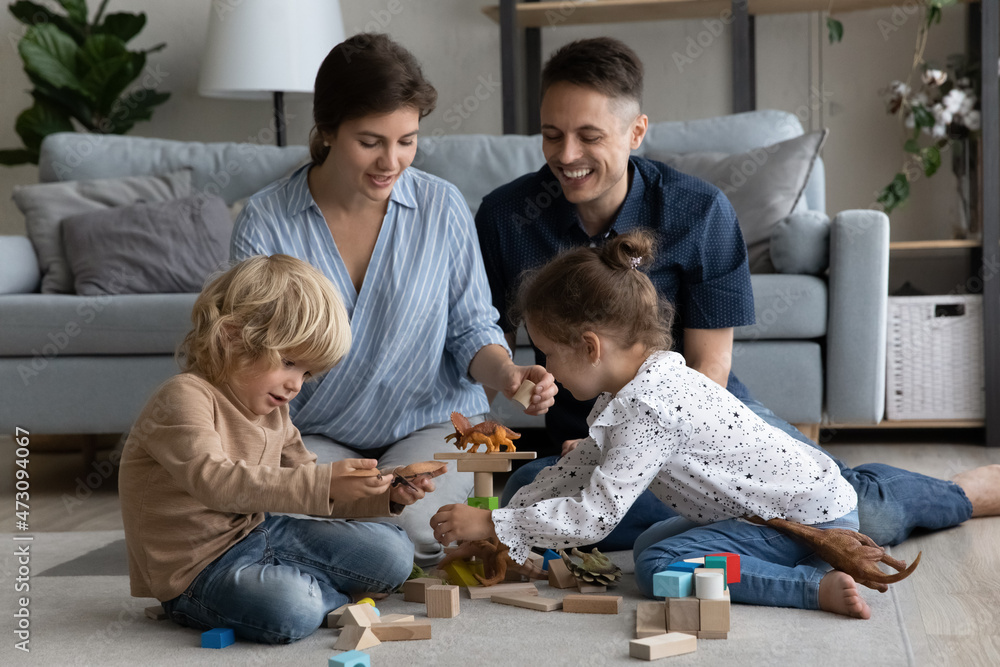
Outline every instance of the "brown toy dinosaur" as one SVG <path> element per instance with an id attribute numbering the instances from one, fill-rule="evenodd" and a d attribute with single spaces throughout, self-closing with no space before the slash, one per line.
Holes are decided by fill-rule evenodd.
<path id="1" fill-rule="evenodd" d="M 906 578 L 915 570 L 921 559 L 922 551 L 908 568 L 905 562 L 890 556 L 869 537 L 855 531 L 844 529 L 821 529 L 776 518 L 765 521 L 759 517 L 750 517 L 750 521 L 763 525 L 768 525 L 785 534 L 796 538 L 813 548 L 816 554 L 835 569 L 849 574 L 857 583 L 880 592 L 887 592 L 889 584 L 898 582 Z M 885 563 L 898 572 L 891 574 L 882 571 L 878 566 L 879 561 Z"/>
<path id="2" fill-rule="evenodd" d="M 475 540 L 464 542 L 449 554 L 439 563 L 438 567 L 443 569 L 446 565 L 456 560 L 464 561 L 470 558 L 475 557 L 483 561 L 485 578 L 475 573 L 475 578 L 484 586 L 492 586 L 504 580 L 508 568 L 512 569 L 522 575 L 532 579 L 546 579 L 548 574 L 529 560 L 523 565 L 518 565 L 508 555 L 509 547 L 499 542 L 498 538 L 494 537 L 489 539 Z"/>
<path id="3" fill-rule="evenodd" d="M 454 439 L 457 448 L 464 451 L 468 448 L 468 453 L 475 453 L 480 445 L 486 445 L 486 452 L 498 452 L 502 446 L 508 451 L 512 452 L 517 450 L 511 440 L 521 438 L 520 434 L 494 421 L 485 421 L 473 426 L 465 416 L 457 412 L 451 412 L 451 421 L 457 431 L 445 437 L 446 441 Z"/>

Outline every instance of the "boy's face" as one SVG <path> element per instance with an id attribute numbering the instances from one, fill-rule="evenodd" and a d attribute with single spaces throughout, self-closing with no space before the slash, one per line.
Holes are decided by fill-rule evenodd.
<path id="1" fill-rule="evenodd" d="M 610 204 L 613 209 L 624 200 L 628 190 L 627 169 L 630 152 L 640 145 L 646 129 L 645 116 L 638 114 L 638 106 L 625 100 L 614 100 L 593 89 L 560 81 L 547 89 L 542 100 L 540 112 L 544 155 L 549 166 L 558 179 L 568 201 L 578 205 L 592 205 Z"/>
<path id="2" fill-rule="evenodd" d="M 287 403 L 298 394 L 304 381 L 311 376 L 311 370 L 302 363 L 284 356 L 279 367 L 273 369 L 266 360 L 261 360 L 244 371 L 235 373 L 229 382 L 232 391 L 243 405 L 259 416 L 267 415 Z"/>

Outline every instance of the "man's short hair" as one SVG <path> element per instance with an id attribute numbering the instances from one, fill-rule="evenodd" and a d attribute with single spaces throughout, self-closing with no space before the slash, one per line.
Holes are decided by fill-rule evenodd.
<path id="1" fill-rule="evenodd" d="M 633 50 L 619 40 L 607 37 L 600 37 L 571 42 L 557 50 L 549 59 L 542 72 L 541 92 L 543 96 L 551 85 L 563 82 L 595 90 L 612 99 L 626 99 L 641 105 L 643 85 L 643 65 Z"/>

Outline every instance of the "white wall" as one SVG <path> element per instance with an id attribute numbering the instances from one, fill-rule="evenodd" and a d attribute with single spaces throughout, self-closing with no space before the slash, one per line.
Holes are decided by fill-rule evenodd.
<path id="1" fill-rule="evenodd" d="M 757 20 L 758 76 L 758 108 L 780 108 L 797 113 L 807 128 L 830 127 L 826 150 L 828 211 L 868 207 L 874 200 L 874 192 L 889 182 L 902 163 L 901 136 L 877 92 L 891 80 L 907 76 L 919 20 L 897 12 L 895 19 L 903 25 L 884 37 L 880 26 L 893 25 L 892 8 L 839 15 L 846 28 L 842 44 L 828 45 L 821 15 L 813 13 L 762 17 Z M 385 10 L 390 0 L 341 0 L 347 32 L 376 28 L 392 35 L 416 55 L 439 94 L 438 110 L 424 121 L 424 133 L 501 133 L 501 99 L 497 89 L 472 112 L 457 113 L 454 107 L 475 93 L 481 79 L 499 82 L 499 40 L 497 26 L 479 11 L 489 1 L 449 0 L 398 0 L 402 9 L 395 15 Z M 153 121 L 137 125 L 130 134 L 186 140 L 211 141 L 269 140 L 270 103 L 208 99 L 197 94 L 198 69 L 211 8 L 209 0 L 113 0 L 108 11 L 145 11 L 149 24 L 132 44 L 144 48 L 165 40 L 167 48 L 149 58 L 149 65 L 162 75 L 161 89 L 172 92 L 171 100 L 155 110 Z M 653 120 L 691 119 L 724 114 L 731 110 L 729 30 L 680 67 L 674 57 L 711 27 L 701 20 L 593 26 L 559 26 L 543 29 L 543 57 L 564 43 L 581 37 L 605 34 L 623 39 L 637 50 L 647 69 L 645 110 Z M 946 162 L 935 178 L 913 184 L 910 205 L 892 216 L 892 240 L 949 237 L 955 208 L 954 181 Z M 0 29 L 7 39 L 0 47 L 0 147 L 14 147 L 20 143 L 12 127 L 17 114 L 30 104 L 29 85 L 15 46 L 22 27 L 5 11 L 0 16 Z M 23 218 L 9 198 L 14 184 L 36 182 L 36 168 L 0 166 L 0 234 L 24 234 Z M 964 50 L 964 8 L 947 8 L 943 24 L 934 28 L 928 58 L 943 63 L 945 54 Z M 289 122 L 289 143 L 305 143 L 311 123 L 309 99 L 286 99 Z"/>

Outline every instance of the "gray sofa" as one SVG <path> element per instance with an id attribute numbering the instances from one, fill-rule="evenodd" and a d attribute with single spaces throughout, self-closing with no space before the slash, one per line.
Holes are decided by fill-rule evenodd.
<path id="1" fill-rule="evenodd" d="M 188 327 L 194 294 L 125 295 L 94 297 L 38 293 L 39 269 L 26 237 L 0 237 L 0 402 L 3 406 L 0 432 L 11 433 L 16 425 L 37 433 L 118 433 L 126 431 L 153 388 L 177 370 L 172 354 Z M 791 423 L 878 423 L 883 415 L 885 378 L 885 323 L 888 265 L 888 220 L 881 212 L 842 211 L 830 220 L 828 240 L 829 271 L 816 275 L 761 274 L 752 276 L 758 325 L 737 329 L 733 369 L 761 401 Z M 39 174 L 43 182 L 154 174 L 191 168 L 193 188 L 221 195 L 229 204 L 246 197 L 307 159 L 306 147 L 277 147 L 230 143 L 202 144 L 143 138 L 70 134 L 51 135 L 43 143 Z M 543 164 L 539 137 L 470 135 L 422 138 L 415 166 L 456 183 L 474 211 L 484 193 Z M 774 110 L 694 121 L 654 123 L 638 153 L 742 152 L 802 134 L 796 117 Z M 825 211 L 823 164 L 817 160 L 804 192 L 807 209 Z M 540 425 L 540 419 L 529 418 L 499 399 L 493 411 L 515 427 Z M 530 364 L 530 348 L 518 347 L 517 360 Z M 801 248 L 802 253 L 817 253 L 817 248 Z"/>

